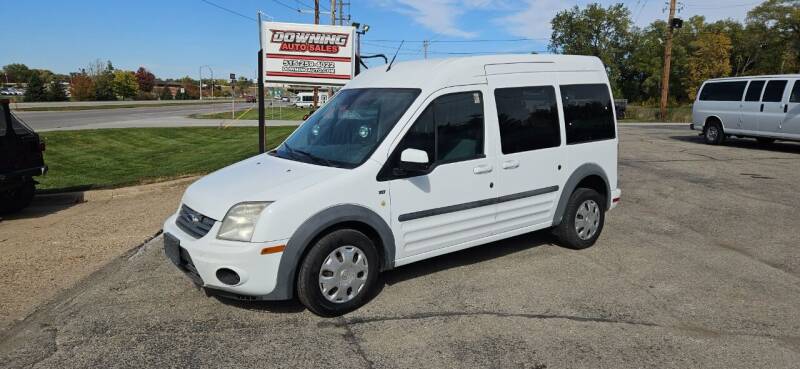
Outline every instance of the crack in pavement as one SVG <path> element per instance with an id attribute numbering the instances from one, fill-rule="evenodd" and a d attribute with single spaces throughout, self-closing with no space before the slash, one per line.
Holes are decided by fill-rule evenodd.
<path id="1" fill-rule="evenodd" d="M 374 368 L 374 362 L 366 357 L 366 354 L 363 349 L 353 331 L 350 325 L 344 317 L 337 318 L 338 324 L 332 324 L 337 327 L 344 328 L 345 330 L 344 338 L 347 343 L 354 347 L 356 352 L 367 364 L 367 368 L 371 369 Z"/>
<path id="2" fill-rule="evenodd" d="M 656 327 L 660 327 L 658 324 L 646 322 L 619 320 L 600 318 L 592 318 L 576 316 L 564 315 L 532 314 L 522 313 L 509 313 L 488 311 L 458 312 L 447 311 L 443 312 L 426 312 L 402 316 L 390 317 L 356 318 L 344 321 L 344 323 L 327 323 L 335 326 L 350 329 L 350 325 L 356 325 L 377 322 L 411 320 L 417 320 L 435 318 L 467 316 L 489 316 L 505 318 L 547 319 L 561 319 L 579 322 L 587 322 L 634 325 Z"/>

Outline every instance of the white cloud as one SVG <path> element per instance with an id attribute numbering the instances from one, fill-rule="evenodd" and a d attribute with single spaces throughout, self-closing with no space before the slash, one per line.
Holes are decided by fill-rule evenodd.
<path id="1" fill-rule="evenodd" d="M 415 22 L 436 33 L 447 36 L 465 38 L 470 38 L 476 36 L 476 32 L 466 30 L 458 26 L 458 18 L 467 11 L 481 8 L 485 8 L 491 5 L 494 0 L 467 0 L 463 1 L 453 0 L 397 0 L 384 5 L 394 8 L 399 12 L 408 16 Z"/>
<path id="2" fill-rule="evenodd" d="M 575 5 L 574 3 L 561 0 L 527 0 L 523 9 L 514 11 L 509 15 L 494 19 L 494 23 L 503 27 L 508 33 L 518 37 L 531 38 L 538 38 L 545 39 L 549 37 L 552 31 L 550 22 L 557 12 L 568 8 Z"/>

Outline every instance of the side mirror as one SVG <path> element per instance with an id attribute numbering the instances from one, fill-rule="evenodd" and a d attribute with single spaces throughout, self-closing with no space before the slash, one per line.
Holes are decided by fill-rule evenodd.
<path id="1" fill-rule="evenodd" d="M 400 159 L 399 168 L 403 171 L 410 174 L 422 174 L 427 173 L 429 166 L 429 159 L 426 151 L 417 149 L 409 148 L 402 151 Z"/>

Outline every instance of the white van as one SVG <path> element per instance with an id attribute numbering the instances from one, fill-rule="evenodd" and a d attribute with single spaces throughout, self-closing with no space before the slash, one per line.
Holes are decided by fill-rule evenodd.
<path id="1" fill-rule="evenodd" d="M 164 243 L 167 256 L 199 285 L 224 296 L 252 300 L 288 299 L 295 296 L 316 315 L 333 316 L 346 313 L 365 303 L 376 286 L 380 272 L 417 261 L 552 226 L 561 245 L 578 250 L 593 245 L 603 229 L 605 213 L 620 200 L 617 177 L 618 140 L 612 96 L 603 64 L 595 57 L 542 55 L 504 55 L 404 62 L 391 67 L 371 68 L 350 82 L 273 151 L 247 159 L 201 178 L 186 190 L 178 211 L 164 223 Z"/>
<path id="2" fill-rule="evenodd" d="M 700 130 L 708 144 L 720 144 L 729 136 L 756 138 L 760 143 L 771 143 L 777 139 L 800 141 L 800 74 L 724 78 L 708 80 L 702 85 L 693 107 L 691 129 Z"/>
<path id="3" fill-rule="evenodd" d="M 296 107 L 307 108 L 313 106 L 313 92 L 301 92 L 297 94 L 296 99 L 294 104 Z M 327 102 L 328 98 L 328 94 L 324 92 L 318 92 L 318 106 L 322 106 Z"/>

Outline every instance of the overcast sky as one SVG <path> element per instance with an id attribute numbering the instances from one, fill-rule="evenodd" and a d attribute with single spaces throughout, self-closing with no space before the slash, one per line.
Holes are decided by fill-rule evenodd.
<path id="1" fill-rule="evenodd" d="M 95 59 L 110 59 L 117 67 L 132 70 L 144 65 L 160 77 L 197 76 L 199 65 L 210 65 L 218 78 L 232 72 L 254 78 L 258 35 L 254 18 L 257 10 L 262 10 L 278 21 L 312 23 L 314 18 L 308 13 L 313 0 L 140 0 L 134 1 L 78 0 L 70 1 L 41 0 L 3 2 L 0 65 L 17 62 L 62 73 L 79 70 Z M 398 56 L 399 60 L 423 58 L 420 40 L 429 39 L 434 41 L 429 49 L 431 57 L 446 57 L 460 53 L 545 51 L 550 33 L 550 21 L 557 12 L 575 6 L 585 6 L 590 1 L 544 0 L 519 0 L 513 1 L 485 0 L 351 0 L 353 21 L 370 24 L 371 29 L 363 39 L 363 52 L 393 54 L 401 39 L 408 40 Z M 682 0 L 679 16 L 703 15 L 710 20 L 729 18 L 743 20 L 747 12 L 759 3 L 746 0 Z M 655 19 L 666 19 L 664 0 L 624 0 L 635 22 L 643 27 Z M 532 40 L 485 42 L 479 40 L 509 40 L 521 38 Z M 208 3 L 210 2 L 238 13 L 234 14 Z M 329 16 L 322 14 L 322 23 L 330 23 Z M 605 6 L 619 1 L 598 1 Z M 323 12 L 331 2 L 323 0 Z"/>

